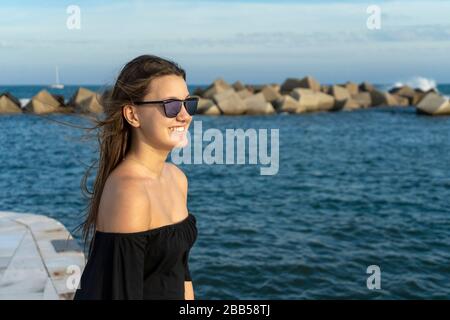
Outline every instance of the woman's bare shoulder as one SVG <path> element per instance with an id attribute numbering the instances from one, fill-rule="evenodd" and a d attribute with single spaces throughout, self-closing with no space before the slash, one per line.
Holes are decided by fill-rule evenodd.
<path id="1" fill-rule="evenodd" d="M 144 180 L 137 177 L 115 173 L 109 176 L 106 182 L 103 190 L 99 209 L 97 230 L 108 232 L 127 233 L 145 231 L 149 229 L 151 221 L 150 206 L 150 200 Z"/>

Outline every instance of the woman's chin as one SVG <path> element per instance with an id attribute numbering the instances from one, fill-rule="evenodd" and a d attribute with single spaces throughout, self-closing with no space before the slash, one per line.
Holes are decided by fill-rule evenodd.
<path id="1" fill-rule="evenodd" d="M 188 145 L 188 143 L 187 139 L 184 139 L 178 142 L 174 145 L 174 148 L 183 148 Z"/>
<path id="2" fill-rule="evenodd" d="M 179 134 L 175 134 L 170 136 L 170 143 L 172 146 L 172 148 L 182 148 L 188 145 L 188 140 L 185 133 L 181 135 Z"/>

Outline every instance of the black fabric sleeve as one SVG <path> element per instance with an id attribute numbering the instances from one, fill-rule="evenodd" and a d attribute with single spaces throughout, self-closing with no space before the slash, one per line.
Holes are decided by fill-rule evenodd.
<path id="1" fill-rule="evenodd" d="M 106 233 L 101 233 L 96 235 L 93 246 L 93 251 L 86 265 L 80 282 L 80 286 L 75 295 L 74 300 L 99 299 L 128 300 L 142 300 L 144 288 L 144 268 L 146 241 L 145 235 L 138 233 L 134 234 Z"/>
<path id="2" fill-rule="evenodd" d="M 187 250 L 184 255 L 183 257 L 184 273 L 184 280 L 187 281 L 192 281 L 191 275 L 190 273 L 188 259 L 189 261 L 189 250 Z"/>

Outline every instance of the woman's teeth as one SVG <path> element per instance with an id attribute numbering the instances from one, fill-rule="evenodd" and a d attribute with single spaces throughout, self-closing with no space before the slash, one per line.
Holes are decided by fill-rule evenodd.
<path id="1" fill-rule="evenodd" d="M 185 131 L 185 128 L 183 127 L 171 127 L 170 130 L 173 131 L 181 132 Z"/>

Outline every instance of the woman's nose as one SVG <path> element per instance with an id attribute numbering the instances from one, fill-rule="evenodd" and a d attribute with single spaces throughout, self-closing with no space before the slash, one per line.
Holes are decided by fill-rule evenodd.
<path id="1" fill-rule="evenodd" d="M 185 104 L 183 102 L 183 106 L 180 111 L 177 115 L 177 118 L 180 120 L 188 120 L 192 117 L 191 116 L 187 111 Z"/>

